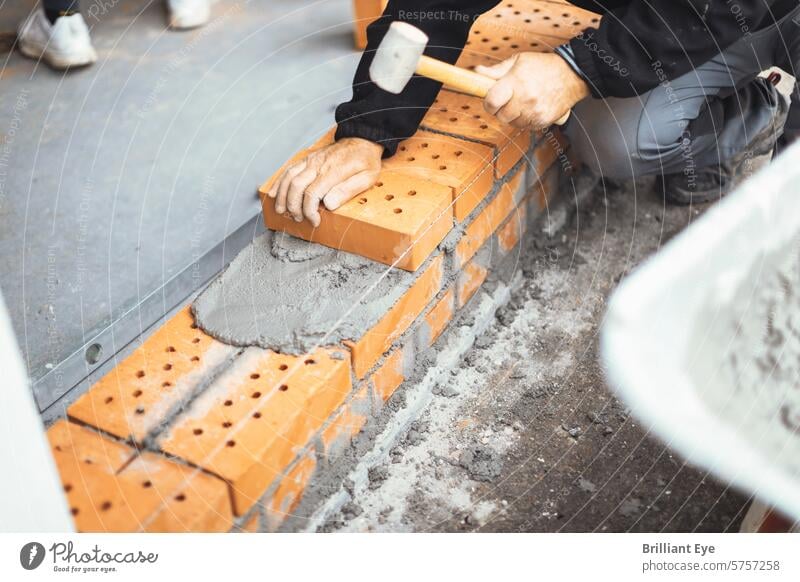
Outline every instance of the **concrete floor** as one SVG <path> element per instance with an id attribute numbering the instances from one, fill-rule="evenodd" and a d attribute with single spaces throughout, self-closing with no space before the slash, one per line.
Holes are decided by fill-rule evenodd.
<path id="1" fill-rule="evenodd" d="M 222 0 L 215 6 L 211 25 L 188 33 L 166 30 L 163 1 L 125 0 L 102 4 L 108 11 L 94 19 L 84 10 L 100 60 L 94 66 L 62 75 L 13 51 L 0 55 L 0 137 L 5 143 L 0 155 L 0 284 L 31 375 L 36 378 L 178 271 L 183 270 L 260 210 L 255 190 L 285 159 L 330 127 L 334 105 L 347 98 L 358 55 L 353 49 L 350 0 L 242 2 Z M 11 32 L 33 2 L 0 2 L 0 32 Z M 10 37 L 6 34 L 2 44 L 9 49 Z"/>
<path id="2" fill-rule="evenodd" d="M 598 335 L 608 297 L 622 277 L 700 215 L 701 208 L 665 207 L 650 179 L 606 192 L 598 191 L 556 241 L 532 232 L 519 262 L 525 276 L 523 285 L 444 386 L 390 454 L 390 462 L 370 469 L 367 490 L 354 490 L 354 498 L 321 527 L 326 531 L 399 531 L 604 532 L 639 531 L 643 532 L 736 531 L 747 507 L 747 498 L 672 454 L 667 447 L 650 436 L 607 387 L 598 357 Z M 402 390 L 390 402 L 390 410 L 404 407 Z"/>

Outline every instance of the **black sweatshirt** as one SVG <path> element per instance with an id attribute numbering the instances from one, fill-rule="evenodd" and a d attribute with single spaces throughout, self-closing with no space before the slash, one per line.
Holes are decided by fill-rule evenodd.
<path id="1" fill-rule="evenodd" d="M 643 94 L 667 79 L 674 79 L 707 61 L 737 40 L 771 24 L 797 6 L 797 0 L 576 0 L 571 3 L 604 16 L 597 28 L 588 28 L 569 42 L 576 63 L 589 85 L 594 97 L 629 97 Z M 465 44 L 471 26 L 477 17 L 497 5 L 499 0 L 390 0 L 383 16 L 367 27 L 368 44 L 357 69 L 353 85 L 353 98 L 336 109 L 337 138 L 360 137 L 384 145 L 384 157 L 394 154 L 398 142 L 414 134 L 442 85 L 437 82 L 415 75 L 401 94 L 395 95 L 381 90 L 370 81 L 368 70 L 373 55 L 391 22 L 397 20 L 408 22 L 423 30 L 430 39 L 424 54 L 452 63 L 456 62 Z"/>

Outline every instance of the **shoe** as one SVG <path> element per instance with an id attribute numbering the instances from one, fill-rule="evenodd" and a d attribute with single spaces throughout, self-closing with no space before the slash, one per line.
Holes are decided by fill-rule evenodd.
<path id="1" fill-rule="evenodd" d="M 664 198 L 669 203 L 676 205 L 700 204 L 719 199 L 731 191 L 739 184 L 769 162 L 780 138 L 788 115 L 789 101 L 787 97 L 779 92 L 771 85 L 765 84 L 773 94 L 776 110 L 772 120 L 760 133 L 755 136 L 743 151 L 715 166 L 698 169 L 694 172 L 680 172 L 662 176 L 662 185 Z"/>
<path id="2" fill-rule="evenodd" d="M 59 17 L 52 25 L 45 15 L 43 8 L 39 8 L 30 14 L 20 27 L 18 33 L 18 44 L 20 52 L 27 57 L 43 60 L 53 68 L 61 70 L 69 68 L 89 65 L 97 60 L 97 55 L 91 43 L 88 27 L 80 14 Z"/>
<path id="3" fill-rule="evenodd" d="M 189 29 L 199 27 L 204 25 L 210 20 L 211 5 L 216 0 L 167 0 L 168 20 L 169 26 L 174 29 Z"/>

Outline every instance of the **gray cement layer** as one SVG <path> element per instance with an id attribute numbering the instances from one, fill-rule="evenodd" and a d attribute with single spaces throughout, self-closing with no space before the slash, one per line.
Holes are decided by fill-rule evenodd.
<path id="1" fill-rule="evenodd" d="M 285 234 L 268 232 L 257 239 L 239 254 L 225 271 L 198 297 L 193 306 L 197 324 L 205 331 L 219 340 L 238 346 L 255 345 L 285 353 L 303 353 L 322 345 L 335 345 L 346 339 L 358 339 L 386 313 L 411 285 L 418 275 L 389 267 L 355 255 L 297 239 Z"/>

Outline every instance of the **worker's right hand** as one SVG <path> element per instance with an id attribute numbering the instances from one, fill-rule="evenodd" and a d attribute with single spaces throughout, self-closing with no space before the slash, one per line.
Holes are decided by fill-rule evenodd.
<path id="1" fill-rule="evenodd" d="M 343 138 L 333 144 L 311 153 L 304 159 L 290 166 L 273 184 L 267 193 L 269 197 L 275 199 L 275 210 L 278 215 L 288 211 L 297 222 L 301 222 L 305 218 L 316 228 L 320 223 L 319 203 L 323 202 L 327 209 L 334 210 L 352 198 L 374 185 L 378 178 L 381 167 L 382 145 L 360 138 Z"/>

